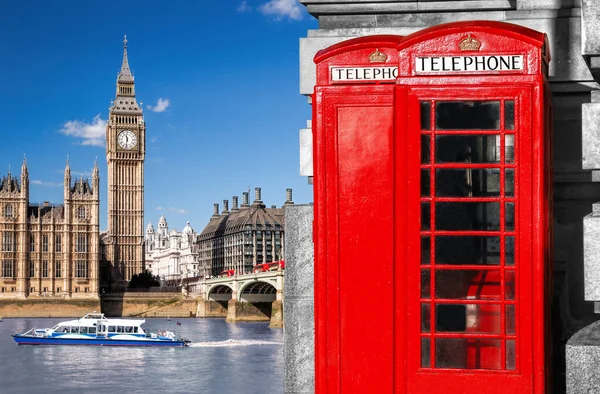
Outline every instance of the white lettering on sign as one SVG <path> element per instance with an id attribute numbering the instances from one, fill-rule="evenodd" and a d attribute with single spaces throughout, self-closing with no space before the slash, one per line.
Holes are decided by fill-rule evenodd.
<path id="1" fill-rule="evenodd" d="M 416 73 L 428 73 L 435 72 L 442 73 L 465 72 L 509 71 L 519 71 L 524 69 L 523 59 L 523 55 L 492 55 L 490 56 L 474 56 L 416 57 L 416 65 L 415 69 Z"/>
<path id="2" fill-rule="evenodd" d="M 398 76 L 398 67 L 331 67 L 331 81 L 376 81 L 395 80 Z"/>

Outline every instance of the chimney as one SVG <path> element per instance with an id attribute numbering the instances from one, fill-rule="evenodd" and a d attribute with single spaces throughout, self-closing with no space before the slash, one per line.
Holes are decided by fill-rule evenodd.
<path id="1" fill-rule="evenodd" d="M 239 209 L 238 206 L 238 196 L 233 196 L 232 199 L 232 205 L 233 203 L 232 211 L 237 211 Z"/>
<path id="2" fill-rule="evenodd" d="M 273 209 L 276 209 L 278 207 L 275 205 L 271 205 L 272 210 Z"/>
<path id="3" fill-rule="evenodd" d="M 49 206 L 49 202 L 48 201 L 44 201 L 43 204 L 44 207 L 48 207 Z"/>
<path id="4" fill-rule="evenodd" d="M 293 205 L 294 203 L 292 199 L 292 190 L 291 188 L 287 188 L 286 191 L 286 200 L 284 203 L 284 205 Z"/>
<path id="5" fill-rule="evenodd" d="M 219 217 L 219 204 L 217 203 L 214 204 L 214 209 L 213 214 L 211 218 L 211 220 L 215 219 Z"/>
<path id="6" fill-rule="evenodd" d="M 241 207 L 249 207 L 249 193 L 247 192 L 243 192 L 243 198 Z"/>
<path id="7" fill-rule="evenodd" d="M 223 210 L 222 214 L 224 215 L 228 215 L 229 213 L 228 204 L 228 200 L 223 200 Z"/>
<path id="8" fill-rule="evenodd" d="M 255 203 L 258 202 L 262 202 L 261 199 L 261 188 L 259 187 L 255 187 Z"/>

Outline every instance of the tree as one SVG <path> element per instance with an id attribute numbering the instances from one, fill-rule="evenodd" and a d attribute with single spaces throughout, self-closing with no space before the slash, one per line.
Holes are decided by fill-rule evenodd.
<path id="1" fill-rule="evenodd" d="M 133 275 L 129 283 L 128 288 L 147 288 L 151 287 L 160 286 L 160 284 L 152 275 L 148 270 L 141 273 Z"/>

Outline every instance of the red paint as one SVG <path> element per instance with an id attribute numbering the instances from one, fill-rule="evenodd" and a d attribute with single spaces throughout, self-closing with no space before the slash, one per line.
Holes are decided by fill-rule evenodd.
<path id="1" fill-rule="evenodd" d="M 344 42 L 317 53 L 317 84 L 313 98 L 314 189 L 316 393 L 326 393 L 516 393 L 548 393 L 548 367 L 551 230 L 551 112 L 546 72 L 549 55 L 545 34 L 510 24 L 484 21 L 451 23 L 424 30 L 403 38 L 395 36 L 371 36 Z M 389 70 L 398 65 L 396 81 L 359 79 Z M 373 64 L 368 56 L 381 61 Z"/>

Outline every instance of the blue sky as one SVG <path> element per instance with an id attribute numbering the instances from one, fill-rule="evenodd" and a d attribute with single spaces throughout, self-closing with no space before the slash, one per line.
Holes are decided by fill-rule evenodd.
<path id="1" fill-rule="evenodd" d="M 196 231 L 202 231 L 212 213 L 213 203 L 232 198 L 251 188 L 251 201 L 257 186 L 262 187 L 262 199 L 267 205 L 284 203 L 286 188 L 293 187 L 295 203 L 312 202 L 312 188 L 299 173 L 298 131 L 310 117 L 310 107 L 298 91 L 298 40 L 318 24 L 296 0 L 112 1 L 28 1 L 3 3 L 0 15 L 0 103 L 1 113 L 0 176 L 19 173 L 22 160 L 26 155 L 30 178 L 30 199 L 32 203 L 47 201 L 60 204 L 63 200 L 63 171 L 68 156 L 73 174 L 90 178 L 94 160 L 98 158 L 101 180 L 101 229 L 106 229 L 106 160 L 104 142 L 105 123 L 111 99 L 115 96 L 116 77 L 122 61 L 123 35 L 127 34 L 129 62 L 135 77 L 138 102 L 143 101 L 147 128 L 145 176 L 145 221 L 155 224 L 164 212 L 170 227 L 181 230 L 188 219 Z"/>

